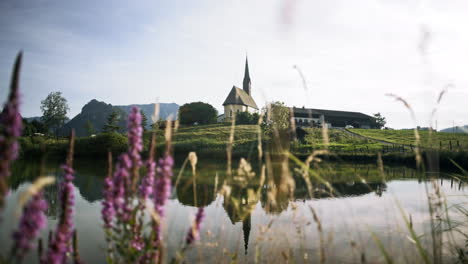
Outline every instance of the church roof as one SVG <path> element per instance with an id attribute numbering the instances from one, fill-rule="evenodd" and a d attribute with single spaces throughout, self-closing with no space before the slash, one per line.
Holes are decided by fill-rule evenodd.
<path id="1" fill-rule="evenodd" d="M 258 108 L 253 98 L 247 92 L 240 88 L 235 86 L 233 86 L 229 94 L 223 104 L 223 106 L 232 104 L 235 105 L 243 105 L 258 109 Z"/>

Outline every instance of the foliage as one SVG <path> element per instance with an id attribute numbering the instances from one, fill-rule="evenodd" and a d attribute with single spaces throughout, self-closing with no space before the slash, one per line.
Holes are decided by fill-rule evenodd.
<path id="1" fill-rule="evenodd" d="M 113 110 L 109 115 L 107 118 L 107 121 L 103 128 L 103 131 L 101 132 L 108 133 L 113 133 L 118 132 L 121 128 L 119 125 L 120 120 L 121 116 L 118 110 Z"/>
<path id="2" fill-rule="evenodd" d="M 142 119 L 141 126 L 142 124 L 143 131 L 146 131 L 147 130 L 148 122 L 148 118 L 146 116 L 143 111 L 141 111 Z"/>
<path id="3" fill-rule="evenodd" d="M 127 140 L 125 136 L 121 134 L 117 133 L 100 133 L 96 137 L 84 138 L 77 138 L 76 143 L 75 151 L 77 156 L 89 156 L 100 157 L 104 156 L 108 152 L 117 153 L 121 153 L 126 150 L 127 144 Z"/>
<path id="4" fill-rule="evenodd" d="M 87 120 L 85 126 L 86 131 L 88 136 L 90 136 L 94 134 L 95 134 L 95 130 L 93 125 L 90 120 Z"/>
<path id="5" fill-rule="evenodd" d="M 179 109 L 179 120 L 182 125 L 192 125 L 198 123 L 199 125 L 212 124 L 217 122 L 216 117 L 217 119 L 217 110 L 211 105 L 206 103 L 200 102 L 193 102 L 182 105 Z"/>
<path id="6" fill-rule="evenodd" d="M 380 128 L 378 129 L 385 127 L 386 123 L 386 118 L 381 115 L 380 113 L 380 112 L 373 115 L 375 120 L 375 122 L 377 126 L 377 128 Z"/>
<path id="7" fill-rule="evenodd" d="M 259 114 L 258 113 L 240 112 L 235 115 L 236 119 L 236 124 L 243 125 L 254 125 L 258 124 L 259 116 Z"/>
<path id="8" fill-rule="evenodd" d="M 158 121 L 154 122 L 151 126 L 152 131 L 156 131 L 160 129 L 164 129 L 166 125 L 167 121 L 163 119 L 161 117 Z"/>
<path id="9" fill-rule="evenodd" d="M 41 119 L 44 123 L 48 129 L 51 129 L 55 130 L 56 135 L 59 127 L 63 126 L 67 119 L 67 113 L 69 109 L 67 102 L 67 100 L 63 97 L 61 92 L 51 92 L 45 99 L 41 101 L 41 105 L 40 107 L 43 115 L 42 115 Z"/>
<path id="10" fill-rule="evenodd" d="M 32 136 L 36 133 L 45 134 L 47 133 L 47 127 L 41 121 L 37 120 L 33 120 L 30 122 L 28 122 L 28 120 L 23 118 L 23 136 Z"/>
<path id="11" fill-rule="evenodd" d="M 262 125 L 263 130 L 267 132 L 267 134 L 271 134 L 272 130 L 276 130 L 280 132 L 288 131 L 290 127 L 290 112 L 289 108 L 285 106 L 283 102 L 276 101 L 268 104 L 267 106 L 262 109 L 265 117 L 264 117 Z"/>

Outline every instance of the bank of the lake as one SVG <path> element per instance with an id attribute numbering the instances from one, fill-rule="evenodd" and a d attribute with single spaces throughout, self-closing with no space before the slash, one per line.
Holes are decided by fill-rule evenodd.
<path id="1" fill-rule="evenodd" d="M 289 146 L 289 152 L 298 157 L 306 157 L 316 150 L 327 149 L 331 152 L 321 158 L 333 161 L 348 161 L 364 163 L 375 163 L 377 159 L 377 153 L 381 153 L 383 162 L 387 163 L 414 166 L 415 162 L 415 155 L 414 148 L 409 142 L 414 139 L 414 135 L 406 131 L 364 130 L 353 130 L 351 131 L 364 136 L 356 136 L 341 129 L 329 129 L 328 134 L 328 144 L 324 145 L 321 129 L 307 128 L 304 136 L 296 135 L 292 137 Z M 231 131 L 231 126 L 224 124 L 184 127 L 179 129 L 174 135 L 172 143 L 175 155 L 183 157 L 192 151 L 206 157 L 225 157 Z M 422 156 L 428 166 L 450 169 L 455 167 L 454 162 L 463 167 L 468 167 L 468 152 L 464 147 L 466 135 L 458 135 L 458 139 L 445 135 L 439 135 L 433 139 L 438 139 L 443 146 L 453 144 L 453 148 L 430 148 L 424 143 L 421 149 Z M 79 158 L 104 158 L 109 150 L 116 155 L 127 150 L 127 140 L 125 134 L 113 133 L 102 133 L 92 137 L 82 137 L 76 139 L 75 155 Z M 234 130 L 234 138 L 232 142 L 232 157 L 239 157 L 252 158 L 258 156 L 258 143 L 260 138 L 262 150 L 265 150 L 276 142 L 262 132 L 257 125 L 237 125 Z M 60 139 L 41 137 L 21 137 L 21 158 L 37 158 L 45 153 L 49 156 L 61 157 L 66 155 L 67 147 L 67 138 Z M 157 133 L 157 149 L 160 154 L 165 148 L 164 132 L 160 129 Z M 144 152 L 147 151 L 152 132 L 148 131 L 144 133 Z M 425 131 L 422 136 L 424 142 L 429 142 L 429 134 Z M 385 142 L 379 142 L 385 139 Z"/>

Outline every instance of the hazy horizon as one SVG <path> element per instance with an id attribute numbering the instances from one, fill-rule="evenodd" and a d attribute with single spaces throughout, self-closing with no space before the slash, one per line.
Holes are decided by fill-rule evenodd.
<path id="1" fill-rule="evenodd" d="M 115 105 L 144 104 L 157 102 L 182 104 L 194 101 L 208 102 L 222 112 L 222 104 L 233 85 L 242 86 L 245 58 L 248 54 L 253 96 L 259 106 L 268 101 L 281 101 L 290 106 L 363 112 L 370 115 L 379 112 L 387 118 L 388 126 L 396 128 L 415 127 L 409 113 L 402 104 L 384 94 L 391 93 L 402 96 L 414 107 L 419 126 L 428 126 L 430 114 L 441 91 L 448 87 L 435 118 L 438 129 L 468 124 L 465 105 L 468 94 L 468 78 L 465 72 L 468 66 L 468 34 L 464 28 L 468 19 L 465 14 L 468 4 L 462 1 L 352 1 L 338 0 L 319 2 L 285 0 L 279 1 L 142 1 L 137 4 L 124 1 L 85 1 L 64 3 L 59 1 L 19 1 L 8 0 L 0 2 L 0 102 L 5 101 L 13 60 L 19 50 L 24 50 L 24 61 L 21 76 L 21 86 L 23 97 L 22 114 L 27 117 L 40 115 L 40 103 L 51 91 L 61 91 L 70 104 L 70 118 L 78 114 L 86 103 L 94 99 Z M 299 73 L 293 66 L 298 66 L 306 81 L 306 88 Z"/>

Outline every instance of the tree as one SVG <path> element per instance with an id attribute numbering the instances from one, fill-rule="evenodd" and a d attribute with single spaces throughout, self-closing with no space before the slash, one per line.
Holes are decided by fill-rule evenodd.
<path id="1" fill-rule="evenodd" d="M 142 121 L 141 123 L 143 130 L 144 131 L 148 130 L 145 128 L 147 128 L 148 120 L 146 116 L 143 111 L 140 111 L 142 116 Z"/>
<path id="2" fill-rule="evenodd" d="M 196 123 L 201 124 L 209 124 L 216 123 L 217 114 L 217 110 L 211 105 L 206 103 L 200 102 L 193 102 L 182 105 L 179 109 L 179 118 L 180 124 L 187 125 L 192 125 Z"/>
<path id="3" fill-rule="evenodd" d="M 236 124 L 258 124 L 259 115 L 258 113 L 240 112 L 235 115 L 236 119 Z"/>
<path id="4" fill-rule="evenodd" d="M 109 116 L 107 117 L 107 121 L 103 128 L 103 132 L 106 133 L 111 133 L 118 132 L 120 129 L 119 122 L 120 120 L 120 116 L 118 112 L 119 111 L 113 110 Z"/>
<path id="5" fill-rule="evenodd" d="M 383 128 L 386 124 L 386 118 L 381 115 L 380 113 L 380 112 L 373 115 L 375 120 L 376 125 L 379 129 Z"/>
<path id="6" fill-rule="evenodd" d="M 24 136 L 31 136 L 35 134 L 36 132 L 35 128 L 26 120 L 28 119 L 23 118 L 22 121 L 23 125 L 23 129 L 22 134 Z"/>
<path id="7" fill-rule="evenodd" d="M 167 121 L 161 118 L 158 121 L 154 122 L 151 126 L 152 131 L 155 132 L 158 130 L 163 129 L 165 129 Z"/>
<path id="8" fill-rule="evenodd" d="M 284 132 L 289 130 L 290 126 L 290 109 L 282 102 L 277 101 L 270 103 L 265 107 L 261 110 L 264 112 L 265 116 L 262 126 L 265 130 L 271 132 L 272 129 L 276 129 L 280 132 Z"/>
<path id="9" fill-rule="evenodd" d="M 84 126 L 87 132 L 87 135 L 90 136 L 94 134 L 95 134 L 95 130 L 93 125 L 90 120 L 87 120 L 85 125 Z"/>
<path id="10" fill-rule="evenodd" d="M 30 124 L 34 129 L 36 134 L 37 133 L 46 134 L 47 132 L 47 128 L 44 123 L 39 120 L 34 120 L 30 122 Z"/>
<path id="11" fill-rule="evenodd" d="M 44 123 L 48 130 L 53 129 L 58 136 L 58 129 L 63 126 L 67 119 L 67 113 L 69 109 L 67 102 L 67 100 L 63 97 L 61 92 L 51 92 L 45 99 L 41 101 L 41 107 L 42 115 L 41 119 Z"/>

